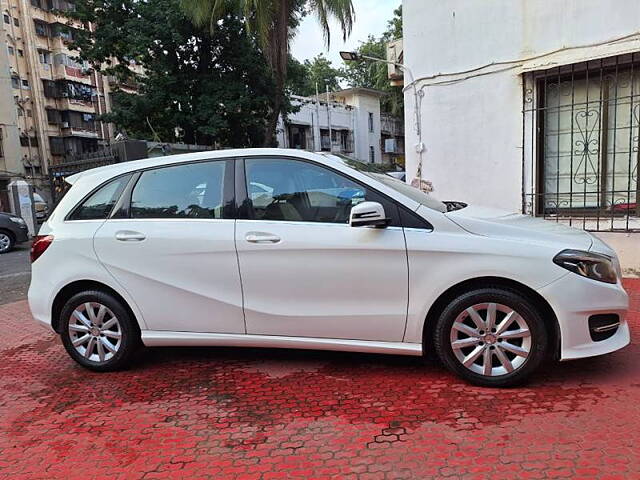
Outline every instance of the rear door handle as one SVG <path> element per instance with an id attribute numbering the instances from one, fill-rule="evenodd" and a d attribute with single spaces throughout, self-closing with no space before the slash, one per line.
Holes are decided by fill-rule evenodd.
<path id="1" fill-rule="evenodd" d="M 142 241 L 146 239 L 145 235 L 139 232 L 124 230 L 126 231 L 118 231 L 115 235 L 116 240 L 125 242 L 136 241 Z"/>
<path id="2" fill-rule="evenodd" d="M 245 235 L 246 241 L 252 243 L 266 243 L 273 244 L 278 243 L 282 240 L 279 236 L 267 233 L 261 232 L 250 232 Z"/>

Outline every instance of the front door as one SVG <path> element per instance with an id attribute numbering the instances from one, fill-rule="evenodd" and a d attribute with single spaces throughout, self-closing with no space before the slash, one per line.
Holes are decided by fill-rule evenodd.
<path id="1" fill-rule="evenodd" d="M 233 161 L 219 160 L 176 165 L 143 171 L 130 193 L 130 206 L 116 211 L 113 217 L 105 222 L 94 237 L 94 246 L 99 259 L 114 277 L 128 292 L 137 304 L 149 329 L 168 331 L 230 333 L 245 333 L 241 288 L 234 241 L 234 221 L 227 208 L 233 196 Z"/>
<path id="2" fill-rule="evenodd" d="M 408 287 L 407 260 L 403 230 L 398 224 L 382 229 L 349 227 L 348 220 L 351 207 L 361 201 L 370 200 L 382 202 L 388 216 L 398 216 L 395 204 L 360 184 L 326 167 L 305 161 L 283 158 L 252 158 L 244 161 L 247 196 L 247 219 L 238 219 L 236 229 L 236 239 L 244 296 L 244 309 L 248 334 L 388 341 L 402 341 L 406 322 Z"/>

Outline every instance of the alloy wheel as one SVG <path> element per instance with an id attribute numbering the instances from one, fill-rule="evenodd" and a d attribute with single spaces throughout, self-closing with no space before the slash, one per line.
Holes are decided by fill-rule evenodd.
<path id="1" fill-rule="evenodd" d="M 11 244 L 11 240 L 9 236 L 5 233 L 0 232 L 0 252 L 4 252 L 8 250 L 10 248 Z"/>
<path id="2" fill-rule="evenodd" d="M 86 302 L 75 308 L 70 316 L 68 329 L 69 337 L 73 346 L 78 353 L 88 360 L 101 363 L 110 360 L 119 351 L 122 341 L 122 329 L 118 319 L 108 307 L 98 302 Z"/>
<path id="3" fill-rule="evenodd" d="M 486 376 L 498 376 L 510 373 L 523 366 L 529 357 L 532 345 L 531 332 L 525 319 L 515 310 L 505 305 L 498 303 L 479 303 L 467 308 L 457 316 L 452 325 L 450 333 L 450 345 L 457 360 L 465 367 L 475 373 Z"/>

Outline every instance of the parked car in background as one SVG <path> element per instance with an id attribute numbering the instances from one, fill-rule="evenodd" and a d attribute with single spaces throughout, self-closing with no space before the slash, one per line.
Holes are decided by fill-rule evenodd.
<path id="1" fill-rule="evenodd" d="M 239 346 L 319 349 L 417 355 L 434 350 L 449 369 L 472 383 L 488 386 L 508 386 L 524 381 L 549 358 L 568 360 L 614 352 L 631 342 L 626 316 L 628 305 L 615 252 L 588 232 L 526 216 L 461 204 L 455 209 L 385 173 L 358 170 L 363 164 L 331 155 L 279 149 L 243 149 L 161 157 L 96 168 L 67 178 L 72 187 L 42 227 L 32 246 L 32 279 L 28 300 L 35 319 L 58 333 L 70 357 L 88 369 L 107 371 L 125 367 L 140 342 L 149 346 Z"/>
<path id="2" fill-rule="evenodd" d="M 34 192 L 33 195 L 34 205 L 36 217 L 39 220 L 44 220 L 48 215 L 48 205 L 46 201 L 38 193 Z"/>
<path id="3" fill-rule="evenodd" d="M 8 213 L 0 212 L 0 254 L 6 253 L 12 250 L 15 245 L 29 240 L 28 228 L 26 222 L 21 217 Z"/>

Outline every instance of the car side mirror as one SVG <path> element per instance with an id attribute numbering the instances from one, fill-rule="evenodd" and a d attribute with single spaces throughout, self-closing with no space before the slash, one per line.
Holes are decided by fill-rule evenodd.
<path id="1" fill-rule="evenodd" d="M 380 228 L 384 228 L 388 226 L 391 220 L 387 218 L 383 207 L 380 203 L 376 202 L 365 201 L 352 207 L 350 215 L 350 226 L 355 227 L 363 227 L 370 226 Z"/>

